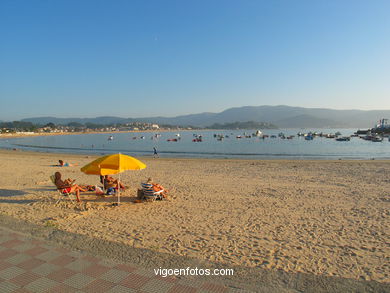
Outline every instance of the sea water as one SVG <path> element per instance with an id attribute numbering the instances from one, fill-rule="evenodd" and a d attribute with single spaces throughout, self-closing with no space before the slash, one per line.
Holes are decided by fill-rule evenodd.
<path id="1" fill-rule="evenodd" d="M 153 146 L 157 149 L 160 157 L 212 158 L 273 159 L 280 158 L 315 159 L 390 159 L 390 143 L 387 138 L 380 142 L 367 141 L 357 137 L 352 137 L 350 141 L 341 142 L 323 137 L 316 137 L 312 140 L 306 140 L 302 137 L 297 136 L 298 132 L 306 133 L 310 131 L 314 132 L 331 133 L 341 132 L 342 136 L 349 136 L 357 129 L 321 129 L 317 130 L 299 129 L 278 129 L 276 130 L 262 130 L 263 134 L 270 135 L 276 135 L 276 138 L 260 138 L 253 135 L 257 130 L 228 130 L 157 132 L 123 132 L 49 136 L 41 136 L 6 139 L 0 139 L 0 148 L 15 148 L 33 151 L 86 154 L 102 154 L 121 153 L 133 156 L 153 156 Z M 280 132 L 286 136 L 295 135 L 294 139 L 283 139 L 277 136 Z M 194 142 L 195 137 L 202 137 L 202 142 Z M 223 136 L 223 140 L 217 140 L 214 134 Z M 176 139 L 178 141 L 167 141 Z M 113 139 L 109 140 L 111 135 Z"/>

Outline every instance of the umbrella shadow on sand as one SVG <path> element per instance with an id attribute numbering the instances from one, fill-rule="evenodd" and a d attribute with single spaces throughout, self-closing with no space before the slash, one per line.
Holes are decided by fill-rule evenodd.
<path id="1" fill-rule="evenodd" d="M 89 196 L 88 194 L 81 194 L 81 200 L 85 202 L 91 203 L 106 204 L 112 204 L 117 203 L 117 196 L 115 195 L 111 195 L 101 196 L 93 195 Z M 121 202 L 124 203 L 135 203 L 135 202 L 138 198 L 139 197 L 128 195 L 123 195 L 125 196 L 121 196 Z"/>

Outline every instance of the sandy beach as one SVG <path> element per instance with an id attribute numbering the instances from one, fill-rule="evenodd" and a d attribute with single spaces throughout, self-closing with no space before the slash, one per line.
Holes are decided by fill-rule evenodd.
<path id="1" fill-rule="evenodd" d="M 115 197 L 100 198 L 91 193 L 82 195 L 82 205 L 72 204 L 67 200 L 55 204 L 56 192 L 48 177 L 58 170 L 66 177 L 75 178 L 79 184 L 99 184 L 98 177 L 82 174 L 79 168 L 93 160 L 93 156 L 34 153 L 15 151 L 0 151 L 0 214 L 8 219 L 15 219 L 15 223 L 27 223 L 35 226 L 118 244 L 124 255 L 128 249 L 145 249 L 156 255 L 189 258 L 202 262 L 247 269 L 247 283 L 256 279 L 256 270 L 289 274 L 352 280 L 359 282 L 375 281 L 384 284 L 390 282 L 390 216 L 390 161 L 362 161 L 236 160 L 140 158 L 149 167 L 140 171 L 128 171 L 120 175 L 121 179 L 129 188 L 122 194 L 120 207 L 112 207 Z M 165 186 L 170 192 L 172 199 L 168 201 L 149 203 L 134 203 L 140 183 L 149 177 Z M 73 167 L 55 167 L 59 159 L 78 165 Z M 148 264 L 147 260 L 138 259 L 140 263 Z M 81 244 L 74 241 L 73 246 Z"/>

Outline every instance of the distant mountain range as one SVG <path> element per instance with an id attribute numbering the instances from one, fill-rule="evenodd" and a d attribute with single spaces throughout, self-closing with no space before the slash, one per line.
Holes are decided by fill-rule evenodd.
<path id="1" fill-rule="evenodd" d="M 319 108 L 310 108 L 283 106 L 244 106 L 246 107 L 231 108 L 219 113 L 205 113 L 186 115 L 174 117 L 156 117 L 134 118 L 107 117 L 87 118 L 65 118 L 45 117 L 22 119 L 25 121 L 43 125 L 51 122 L 57 125 L 64 125 L 72 122 L 102 124 L 126 123 L 134 121 L 183 126 L 208 127 L 214 124 L 221 124 L 250 121 L 268 123 L 275 125 L 281 128 L 332 128 L 337 127 L 368 128 L 372 127 L 382 118 L 390 118 L 390 110 L 339 110 Z"/>

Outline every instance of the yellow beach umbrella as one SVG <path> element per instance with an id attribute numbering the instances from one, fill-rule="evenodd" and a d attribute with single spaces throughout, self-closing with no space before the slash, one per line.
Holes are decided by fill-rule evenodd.
<path id="1" fill-rule="evenodd" d="M 81 171 L 87 174 L 92 175 L 108 175 L 119 174 L 124 171 L 129 170 L 140 170 L 146 168 L 145 164 L 133 157 L 121 154 L 114 154 L 112 155 L 107 155 L 99 158 L 95 160 L 81 168 Z M 118 206 L 120 201 L 120 188 L 118 188 Z"/>

